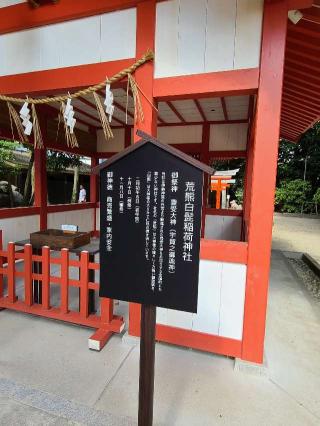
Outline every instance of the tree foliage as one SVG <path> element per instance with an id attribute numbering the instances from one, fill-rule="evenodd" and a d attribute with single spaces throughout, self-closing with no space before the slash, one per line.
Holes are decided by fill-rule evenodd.
<path id="1" fill-rule="evenodd" d="M 320 206 L 320 188 L 318 188 L 313 197 L 313 201 Z"/>
<path id="2" fill-rule="evenodd" d="M 47 150 L 47 169 L 51 171 L 59 172 L 65 170 L 66 168 L 73 167 L 80 167 L 81 163 L 81 159 L 78 155 L 61 152 L 59 151 Z"/>
<path id="3" fill-rule="evenodd" d="M 8 165 L 8 162 L 12 161 L 13 157 L 13 152 L 17 147 L 20 144 L 17 142 L 12 142 L 4 140 L 0 140 L 0 174 L 2 178 L 6 177 L 4 175 L 9 173 L 13 173 L 14 172 L 13 168 Z"/>
<path id="4" fill-rule="evenodd" d="M 286 212 L 293 213 L 301 211 L 301 206 L 307 201 L 312 189 L 310 182 L 305 181 L 301 179 L 296 179 L 294 180 L 285 180 L 281 181 L 280 186 L 276 190 L 275 204 L 280 207 L 282 212 Z"/>
<path id="5" fill-rule="evenodd" d="M 298 143 L 294 144 L 291 142 L 284 140 L 281 141 L 279 149 L 278 164 L 278 171 L 277 182 L 279 183 L 283 180 L 288 180 L 303 179 L 310 182 L 314 193 L 320 186 L 320 122 L 310 129 L 303 135 Z"/>
<path id="6" fill-rule="evenodd" d="M 320 200 L 320 123 L 317 123 L 305 133 L 303 134 L 298 143 L 295 144 L 289 141 L 282 140 L 279 149 L 276 199 L 276 208 L 281 211 L 298 213 L 302 211 L 304 205 L 313 205 Z"/>

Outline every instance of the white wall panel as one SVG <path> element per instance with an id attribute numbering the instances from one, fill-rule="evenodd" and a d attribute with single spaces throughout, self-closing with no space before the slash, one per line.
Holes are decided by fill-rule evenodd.
<path id="1" fill-rule="evenodd" d="M 54 24 L 37 28 L 6 34 L 0 36 L 0 50 L 1 54 L 0 69 L 0 75 L 9 75 L 27 72 L 86 64 L 135 57 L 136 31 L 136 8 L 60 23 Z"/>
<path id="2" fill-rule="evenodd" d="M 246 150 L 248 123 L 239 123 L 237 124 L 230 124 L 210 125 L 210 136 L 209 149 L 212 151 L 229 151 Z"/>
<path id="3" fill-rule="evenodd" d="M 162 77 L 228 70 L 243 68 L 257 67 L 259 63 L 261 34 L 261 26 L 263 11 L 263 0 L 173 0 L 157 4 L 155 76 Z"/>
<path id="4" fill-rule="evenodd" d="M 0 71 L 1 75 L 8 75 L 26 72 L 36 71 L 40 70 L 41 58 L 41 38 L 35 30 L 30 30 L 7 34 L 0 36 L 0 46 L 1 52 Z"/>
<path id="5" fill-rule="evenodd" d="M 246 273 L 246 266 L 237 264 L 204 260 L 200 260 L 199 276 L 198 307 L 197 315 L 163 308 L 157 308 L 157 323 L 174 327 L 210 334 L 241 340 L 242 335 Z"/>
<path id="6" fill-rule="evenodd" d="M 222 240 L 235 241 L 240 241 L 241 231 L 242 218 L 237 216 L 208 215 L 206 215 L 205 224 L 205 238 L 210 239 Z"/>
<path id="7" fill-rule="evenodd" d="M 51 37 L 56 36 L 60 42 L 61 56 L 61 66 L 66 67 L 70 66 L 100 62 L 100 53 L 99 48 L 101 44 L 100 35 L 100 16 L 94 16 L 88 18 L 70 21 L 68 22 L 51 26 L 57 28 L 52 28 Z M 46 52 L 50 55 L 51 51 Z M 50 25 L 46 30 L 50 29 Z"/>
<path id="8" fill-rule="evenodd" d="M 234 69 L 258 67 L 260 59 L 261 37 L 263 10 L 263 0 L 237 0 L 237 10 L 236 29 L 235 46 Z"/>
<path id="9" fill-rule="evenodd" d="M 220 318 L 219 335 L 239 340 L 243 339 L 242 338 L 245 292 L 246 270 L 246 266 L 244 265 L 228 263 L 224 263 L 222 273 L 221 295 L 220 314 Z"/>
<path id="10" fill-rule="evenodd" d="M 180 126 L 162 127 L 158 127 L 157 134 L 158 139 L 162 142 L 171 144 L 192 143 L 202 143 L 202 126 Z"/>
<path id="11" fill-rule="evenodd" d="M 156 311 L 156 318 L 157 324 L 168 325 L 168 309 L 159 307 L 157 307 Z"/>
<path id="12" fill-rule="evenodd" d="M 1 8 L 14 5 L 21 3 L 25 3 L 27 1 L 25 0 L 0 0 L 0 8 Z"/>
<path id="13" fill-rule="evenodd" d="M 4 246 L 6 248 L 8 242 L 14 242 L 20 240 L 29 238 L 31 232 L 35 232 L 39 230 L 39 215 L 33 215 L 31 216 L 25 216 L 13 218 L 1 219 L 0 222 L 0 228 L 2 231 Z"/>
<path id="14" fill-rule="evenodd" d="M 121 59 L 135 57 L 136 41 L 136 8 L 101 15 L 101 42 L 100 49 L 101 61 L 108 61 Z"/>
<path id="15" fill-rule="evenodd" d="M 198 300 L 198 313 L 193 315 L 193 325 L 192 329 L 195 331 L 218 335 L 219 329 L 219 323 L 220 299 L 222 276 L 222 262 L 217 262 L 205 260 L 200 260 L 199 277 Z"/>
<path id="16" fill-rule="evenodd" d="M 208 0 L 207 19 L 207 34 L 206 43 L 205 66 L 205 71 L 212 71 L 210 70 L 220 71 L 233 69 L 235 36 L 236 18 L 236 0 L 225 0 L 221 1 L 213 0 Z"/>
<path id="17" fill-rule="evenodd" d="M 169 309 L 168 308 L 167 317 L 167 321 L 168 325 L 179 328 L 188 329 L 192 329 L 192 324 L 193 314 L 191 313 Z"/>
<path id="18" fill-rule="evenodd" d="M 157 4 L 156 15 L 156 28 L 155 49 L 156 53 L 155 68 L 155 76 L 168 76 L 177 74 L 178 66 L 178 35 L 179 13 L 179 2 L 175 0 L 173 1 L 166 1 Z"/>
<path id="19" fill-rule="evenodd" d="M 103 130 L 98 130 L 97 135 L 97 151 L 100 152 L 118 152 L 123 150 L 124 148 L 124 143 L 125 133 L 124 129 L 113 129 L 113 133 L 114 137 L 106 141 Z"/>
<path id="20" fill-rule="evenodd" d="M 69 211 L 62 212 L 48 213 L 48 228 L 60 229 L 62 224 L 71 224 L 78 225 L 80 231 L 93 231 L 94 223 L 94 209 L 83 209 L 79 210 Z"/>
<path id="21" fill-rule="evenodd" d="M 178 53 L 178 63 L 179 69 L 183 70 L 185 74 L 190 74 L 202 72 L 198 70 L 204 70 L 205 56 L 206 26 L 206 7 L 207 1 L 205 0 L 180 0 L 179 19 Z"/>

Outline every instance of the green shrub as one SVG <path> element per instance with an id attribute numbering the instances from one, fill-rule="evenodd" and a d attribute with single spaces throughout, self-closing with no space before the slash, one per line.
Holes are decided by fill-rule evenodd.
<path id="1" fill-rule="evenodd" d="M 316 204 L 320 205 L 320 188 L 318 188 L 313 197 L 313 200 Z"/>
<path id="2" fill-rule="evenodd" d="M 303 204 L 308 200 L 308 197 L 311 191 L 311 186 L 310 182 L 299 179 L 294 179 L 296 180 L 288 181 L 285 180 L 280 182 L 280 187 L 276 188 L 276 192 L 275 203 L 281 212 L 299 213 Z"/>
<path id="3" fill-rule="evenodd" d="M 237 203 L 239 204 L 243 204 L 243 201 L 244 191 L 242 187 L 238 187 L 235 194 Z"/>

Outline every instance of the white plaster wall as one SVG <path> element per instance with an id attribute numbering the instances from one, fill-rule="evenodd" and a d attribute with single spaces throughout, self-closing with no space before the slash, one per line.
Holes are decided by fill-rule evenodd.
<path id="1" fill-rule="evenodd" d="M 236 124 L 228 124 L 210 125 L 210 138 L 209 147 L 210 151 L 245 151 L 247 142 L 248 123 L 240 123 Z"/>
<path id="2" fill-rule="evenodd" d="M 263 0 L 171 0 L 157 4 L 156 26 L 156 44 L 155 73 L 156 77 L 162 77 L 247 68 L 258 67 L 260 56 L 261 33 L 263 10 Z"/>
<path id="3" fill-rule="evenodd" d="M 181 328 L 230 338 L 238 340 L 242 339 L 246 275 L 246 265 L 232 263 L 200 260 L 198 299 L 198 309 L 197 314 L 188 313 L 184 312 L 161 308 L 157 308 L 157 323 Z"/>
<path id="4" fill-rule="evenodd" d="M 125 145 L 125 130 L 123 129 L 113 129 L 113 133 L 114 137 L 106 141 L 103 130 L 98 130 L 97 135 L 97 151 L 100 152 L 118 152 L 123 150 Z"/>
<path id="5" fill-rule="evenodd" d="M 0 222 L 0 228 L 2 231 L 4 246 L 6 248 L 8 242 L 13 242 L 29 238 L 30 233 L 35 232 L 39 230 L 39 215 L 33 215 L 29 216 L 25 216 L 13 218 L 1 219 Z"/>
<path id="6" fill-rule="evenodd" d="M 190 126 L 178 126 L 162 127 L 158 127 L 157 132 L 157 137 L 161 142 L 169 144 L 196 143 L 202 143 L 202 126 L 194 125 Z"/>
<path id="7" fill-rule="evenodd" d="M 206 215 L 205 222 L 205 238 L 208 239 L 222 240 L 235 241 L 240 241 L 241 232 L 242 218 L 238 216 L 209 215 Z"/>
<path id="8" fill-rule="evenodd" d="M 0 35 L 0 51 L 1 55 L 0 68 L 0 75 L 9 75 L 42 70 L 108 61 L 135 57 L 136 41 L 136 8 L 94 16 L 12 33 Z"/>
<path id="9" fill-rule="evenodd" d="M 100 207 L 96 208 L 96 230 L 100 230 L 100 208 L 98 208 Z"/>
<path id="10" fill-rule="evenodd" d="M 60 229 L 62 224 L 67 224 L 78 225 L 80 231 L 93 231 L 94 227 L 94 209 L 83 209 L 77 210 L 62 212 L 50 213 L 48 215 L 48 228 L 51 229 L 53 228 Z"/>

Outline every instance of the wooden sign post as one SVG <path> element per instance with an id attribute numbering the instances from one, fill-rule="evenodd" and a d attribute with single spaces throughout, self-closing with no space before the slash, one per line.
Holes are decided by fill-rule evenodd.
<path id="1" fill-rule="evenodd" d="M 145 305 L 143 304 L 141 308 L 141 326 L 140 349 L 139 397 L 138 426 L 152 426 L 153 418 L 153 406 L 154 384 L 155 349 L 155 338 L 156 316 L 156 307 L 152 305 Z"/>
<path id="2" fill-rule="evenodd" d="M 202 200 L 203 172 L 212 173 L 212 169 L 193 158 L 161 142 L 142 132 L 138 132 L 141 140 L 93 169 L 100 174 L 100 296 L 142 304 L 140 361 L 139 412 L 139 426 L 152 426 L 156 307 L 161 307 L 190 312 L 197 312 L 199 260 Z"/>

